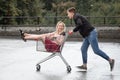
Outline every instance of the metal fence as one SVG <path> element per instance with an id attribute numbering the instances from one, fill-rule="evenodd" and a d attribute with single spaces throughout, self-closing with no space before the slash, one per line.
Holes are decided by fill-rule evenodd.
<path id="1" fill-rule="evenodd" d="M 15 27 L 19 26 L 23 27 L 32 26 L 43 26 L 41 27 L 45 26 L 43 27 L 47 26 L 51 26 L 51 27 L 56 25 L 57 21 L 62 20 L 60 21 L 64 21 L 67 26 L 71 26 L 74 25 L 74 24 L 73 20 L 69 20 L 67 16 L 56 16 L 58 17 L 54 16 L 43 16 L 45 17 L 39 16 L 30 16 L 32 17 L 28 16 L 19 16 L 17 17 L 1 17 L 0 20 L 0 26 L 2 27 L 6 27 L 10 26 L 8 27 L 13 26 L 11 27 L 15 26 Z M 113 16 L 109 17 L 103 16 L 105 17 L 100 17 L 86 16 L 86 17 L 92 25 L 99 26 L 120 26 L 120 16 Z"/>

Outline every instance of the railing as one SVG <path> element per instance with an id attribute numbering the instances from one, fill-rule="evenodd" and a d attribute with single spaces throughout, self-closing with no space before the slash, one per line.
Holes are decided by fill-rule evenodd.
<path id="1" fill-rule="evenodd" d="M 67 26 L 75 25 L 73 24 L 75 23 L 71 20 L 69 20 L 67 16 L 56 16 L 58 17 L 54 16 L 43 16 L 45 17 L 37 16 L 31 16 L 33 17 L 27 16 L 21 16 L 17 17 L 1 17 L 0 20 L 0 27 L 6 27 L 15 26 L 15 27 L 19 26 L 23 27 L 30 26 L 51 26 L 51 27 L 56 25 L 57 21 L 61 20 L 64 21 Z M 99 26 L 120 26 L 120 16 L 116 16 L 104 17 L 100 17 L 86 16 L 92 25 Z"/>

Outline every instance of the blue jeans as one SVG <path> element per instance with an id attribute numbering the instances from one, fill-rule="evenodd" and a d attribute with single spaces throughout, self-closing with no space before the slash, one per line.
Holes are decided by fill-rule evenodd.
<path id="1" fill-rule="evenodd" d="M 89 45 L 91 44 L 91 46 L 95 54 L 96 54 L 107 60 L 109 60 L 109 56 L 107 54 L 106 56 L 106 52 L 105 54 L 102 50 L 99 49 L 97 37 L 97 32 L 95 28 L 93 31 L 91 31 L 89 36 L 85 38 L 84 37 L 83 43 L 81 49 L 82 54 L 83 64 L 87 64 L 87 53 Z"/>

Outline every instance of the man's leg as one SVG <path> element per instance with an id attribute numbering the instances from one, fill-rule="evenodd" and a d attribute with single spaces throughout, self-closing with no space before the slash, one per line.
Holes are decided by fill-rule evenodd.
<path id="1" fill-rule="evenodd" d="M 97 33 L 94 29 L 94 31 L 92 31 L 88 38 L 89 39 L 89 43 L 90 43 L 93 50 L 95 54 L 96 54 L 109 61 L 109 57 L 110 56 L 106 55 L 106 53 L 99 49 L 97 37 Z"/>
<path id="2" fill-rule="evenodd" d="M 78 68 L 87 70 L 87 53 L 89 45 L 89 42 L 87 38 L 84 38 L 83 43 L 81 49 L 83 62 L 83 65 L 79 66 L 78 67 Z"/>
<path id="3" fill-rule="evenodd" d="M 81 47 L 82 56 L 83 62 L 83 64 L 87 64 L 87 53 L 89 45 L 89 42 L 87 38 L 86 37 L 83 41 L 83 43 Z"/>
<path id="4" fill-rule="evenodd" d="M 90 43 L 95 54 L 99 55 L 100 56 L 108 61 L 109 61 L 110 67 L 111 72 L 112 71 L 114 67 L 114 61 L 115 63 L 114 59 L 109 58 L 109 57 L 106 53 L 99 49 L 97 37 L 97 33 L 95 29 L 94 31 L 92 31 L 88 38 L 89 39 L 89 43 Z"/>

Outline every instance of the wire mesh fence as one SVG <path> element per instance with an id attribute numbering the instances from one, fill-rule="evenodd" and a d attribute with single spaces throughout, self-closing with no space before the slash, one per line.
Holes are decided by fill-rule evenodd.
<path id="1" fill-rule="evenodd" d="M 22 16 L 14 17 L 8 16 L 10 17 L 1 17 L 0 20 L 0 25 L 4 27 L 11 26 L 16 26 L 14 27 L 20 26 L 22 27 L 27 26 L 25 27 L 30 26 L 28 27 L 33 26 L 40 26 L 44 27 L 42 26 L 46 27 L 47 26 L 52 27 L 56 25 L 57 21 L 64 21 L 64 23 L 68 26 L 73 26 L 74 24 L 73 20 L 69 20 L 67 16 L 43 16 L 45 17 L 39 16 Z M 107 26 L 105 25 L 110 26 L 120 26 L 120 16 L 112 16 L 108 17 L 104 16 L 105 17 L 100 17 L 86 16 L 86 17 L 92 25 L 99 26 Z"/>
<path id="2" fill-rule="evenodd" d="M 67 16 L 43 16 L 45 17 L 39 16 L 21 16 L 17 17 L 4 17 L 0 18 L 0 36 L 17 36 L 19 35 L 18 30 L 21 29 L 22 29 L 28 32 L 33 33 L 38 33 L 38 34 L 51 32 L 55 30 L 55 26 L 57 22 L 58 21 L 62 21 L 66 24 L 67 28 L 67 30 L 69 30 L 73 28 L 74 27 L 74 23 L 73 20 L 69 20 Z M 120 34 L 119 36 L 120 28 L 120 16 L 102 17 L 96 17 L 90 16 L 86 16 L 86 17 L 93 26 L 95 26 L 98 31 L 98 38 L 105 39 L 103 40 L 107 39 L 109 41 L 111 39 L 117 39 L 115 40 L 120 41 L 119 38 L 120 40 Z M 79 34 L 77 34 L 79 33 L 75 34 L 69 37 L 69 39 L 73 40 L 76 39 L 74 40 L 79 40 L 81 39 Z M 41 30 L 41 31 L 38 30 L 42 29 Z"/>

